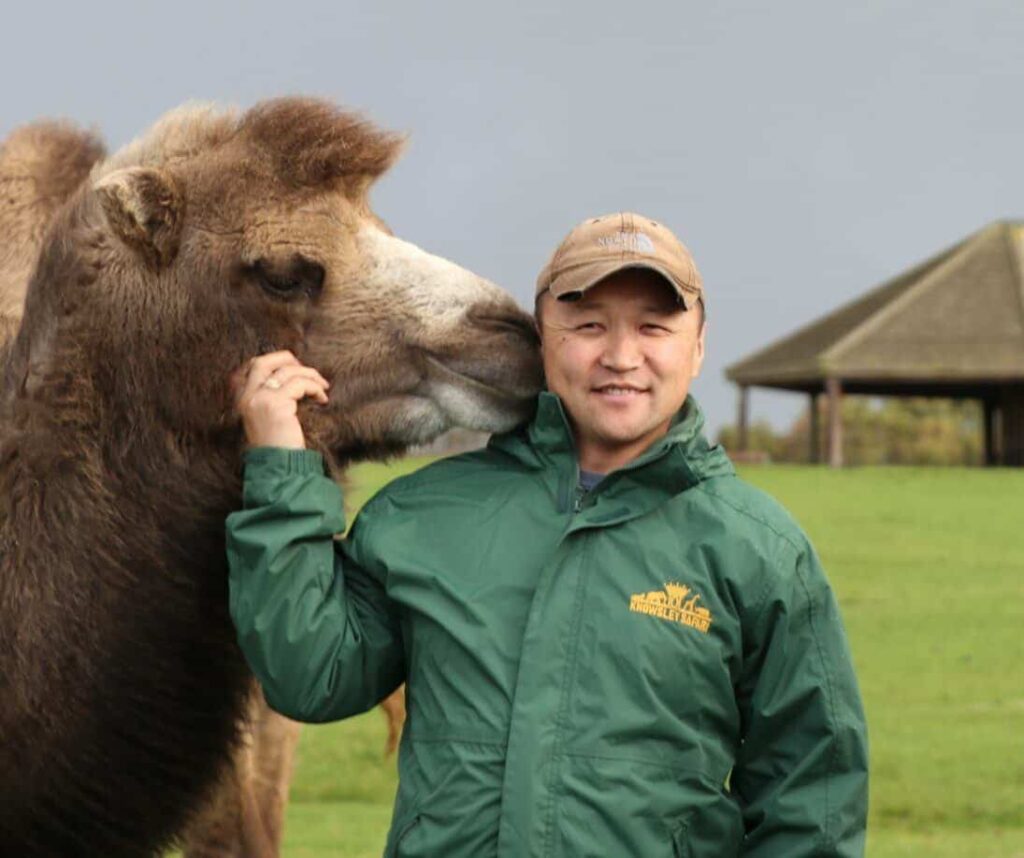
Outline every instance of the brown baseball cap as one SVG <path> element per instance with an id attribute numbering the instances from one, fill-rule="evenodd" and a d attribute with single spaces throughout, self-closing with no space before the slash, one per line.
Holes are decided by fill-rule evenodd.
<path id="1" fill-rule="evenodd" d="M 666 226 L 638 214 L 621 212 L 585 220 L 574 228 L 556 249 L 538 277 L 536 285 L 536 296 L 548 289 L 556 299 L 574 293 L 583 293 L 604 278 L 622 269 L 639 267 L 651 269 L 662 275 L 672 286 L 688 310 L 703 297 L 703 283 L 691 253 Z"/>

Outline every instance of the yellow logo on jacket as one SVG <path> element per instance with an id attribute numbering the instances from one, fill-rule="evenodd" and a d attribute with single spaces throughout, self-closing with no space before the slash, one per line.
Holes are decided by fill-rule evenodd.
<path id="1" fill-rule="evenodd" d="M 713 619 L 710 612 L 707 608 L 696 606 L 700 596 L 695 593 L 688 600 L 691 590 L 688 586 L 675 583 L 665 583 L 663 591 L 652 591 L 641 594 L 632 594 L 629 607 L 631 611 L 648 615 L 694 628 L 707 634 Z"/>

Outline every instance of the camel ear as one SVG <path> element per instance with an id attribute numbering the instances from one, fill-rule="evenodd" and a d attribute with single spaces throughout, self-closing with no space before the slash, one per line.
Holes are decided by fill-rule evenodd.
<path id="1" fill-rule="evenodd" d="M 102 178 L 94 187 L 98 195 L 111 228 L 119 238 L 142 255 L 152 265 L 160 267 L 171 262 L 176 255 L 184 213 L 184 198 L 173 179 L 159 169 L 132 167 L 118 170 Z"/>

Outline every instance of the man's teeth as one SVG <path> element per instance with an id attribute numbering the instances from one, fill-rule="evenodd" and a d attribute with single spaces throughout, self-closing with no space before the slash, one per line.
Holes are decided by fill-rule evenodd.
<path id="1" fill-rule="evenodd" d="M 602 393 L 618 396 L 635 394 L 641 392 L 633 388 L 610 387 L 604 387 L 597 390 Z"/>

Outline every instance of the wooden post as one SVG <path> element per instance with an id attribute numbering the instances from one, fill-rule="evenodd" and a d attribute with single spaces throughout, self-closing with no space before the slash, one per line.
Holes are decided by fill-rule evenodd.
<path id="1" fill-rule="evenodd" d="M 749 392 L 747 386 L 740 386 L 739 390 L 738 411 L 737 425 L 738 431 L 738 446 L 739 450 L 743 451 L 747 450 L 748 444 L 748 418 Z"/>
<path id="2" fill-rule="evenodd" d="M 840 380 L 835 378 L 827 378 L 826 383 L 826 394 L 828 398 L 828 447 L 829 465 L 834 468 L 840 468 L 843 464 L 842 437 L 842 419 L 841 415 L 842 395 L 842 385 Z"/>
<path id="3" fill-rule="evenodd" d="M 818 408 L 818 392 L 811 392 L 809 395 L 809 463 L 816 464 L 820 463 L 821 458 L 820 443 L 820 430 Z"/>
<path id="4" fill-rule="evenodd" d="M 996 440 L 996 402 L 989 397 L 982 400 L 984 415 L 983 429 L 984 439 L 984 465 L 991 466 L 998 464 Z"/>
<path id="5" fill-rule="evenodd" d="M 998 413 L 999 460 L 1001 464 L 1014 467 L 1024 467 L 1024 386 L 1006 386 L 1004 390 Z"/>

